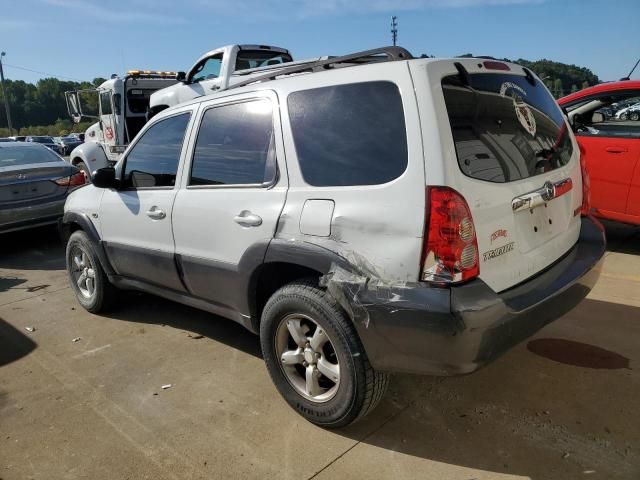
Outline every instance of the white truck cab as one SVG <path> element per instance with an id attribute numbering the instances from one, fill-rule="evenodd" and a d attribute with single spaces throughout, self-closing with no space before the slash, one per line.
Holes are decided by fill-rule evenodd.
<path id="1" fill-rule="evenodd" d="M 244 74 L 249 70 L 273 67 L 292 62 L 292 57 L 288 50 L 276 47 L 263 45 L 229 45 L 209 51 L 200 57 L 187 73 L 179 76 L 180 83 L 164 89 L 153 94 L 150 101 L 150 107 L 152 115 L 168 107 L 202 96 L 226 89 L 237 78 L 242 79 Z"/>
<path id="2" fill-rule="evenodd" d="M 95 170 L 115 164 L 125 148 L 146 123 L 150 97 L 152 93 L 178 82 L 176 72 L 140 70 L 131 70 L 123 77 L 114 75 L 94 89 L 65 92 L 69 114 L 77 124 L 83 118 L 92 118 L 98 120 L 85 131 L 85 143 L 75 148 L 70 154 L 70 162 L 82 170 L 89 179 Z"/>

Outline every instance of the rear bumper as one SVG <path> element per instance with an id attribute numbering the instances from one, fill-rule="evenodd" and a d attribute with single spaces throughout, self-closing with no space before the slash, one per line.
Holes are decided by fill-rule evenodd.
<path id="1" fill-rule="evenodd" d="M 579 241 L 567 254 L 546 270 L 523 283 L 499 294 L 495 293 L 482 281 L 478 279 L 464 285 L 445 289 L 416 284 L 410 288 L 389 288 L 389 292 L 369 291 L 360 296 L 367 313 L 366 322 L 356 321 L 356 326 L 372 365 L 379 370 L 425 374 L 446 375 L 462 374 L 472 372 L 530 336 L 549 323 L 570 311 L 591 291 L 599 276 L 606 243 L 601 227 L 593 219 L 583 218 Z"/>
<path id="2" fill-rule="evenodd" d="M 66 195 L 52 200 L 40 201 L 14 208 L 9 207 L 0 209 L 0 233 L 5 233 L 35 227 L 41 225 L 56 223 L 63 214 Z"/>

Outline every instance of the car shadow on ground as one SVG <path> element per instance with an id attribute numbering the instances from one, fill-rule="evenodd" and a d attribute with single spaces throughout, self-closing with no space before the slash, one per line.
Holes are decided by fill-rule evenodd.
<path id="1" fill-rule="evenodd" d="M 606 221 L 602 221 L 605 228 L 607 241 L 607 250 L 619 253 L 627 254 L 640 255 L 640 226 L 631 225 Z"/>
<path id="2" fill-rule="evenodd" d="M 37 228 L 8 233 L 0 235 L 0 268 L 20 270 L 65 270 L 65 249 L 60 237 L 56 226 L 46 226 Z"/>
<path id="3" fill-rule="evenodd" d="M 640 398 L 640 383 L 632 381 L 633 361 L 598 344 L 598 337 L 594 332 L 592 344 L 561 338 L 541 338 L 525 341 L 526 349 L 504 354 L 495 362 L 470 375 L 455 377 L 424 377 L 395 374 L 379 411 L 349 427 L 334 432 L 356 441 L 389 451 L 391 463 L 398 453 L 441 463 L 540 480 L 575 478 L 591 468 L 583 465 L 597 465 L 595 478 L 640 478 L 640 457 L 637 452 L 630 453 L 624 441 L 633 442 L 630 438 L 612 440 L 608 426 L 617 425 L 621 418 L 635 418 L 634 398 Z M 640 308 L 587 299 L 580 308 L 618 318 L 640 318 Z M 561 465 L 546 466 L 530 460 L 545 451 Z M 476 478 L 463 475 L 455 478 Z"/>
<path id="4" fill-rule="evenodd" d="M 37 344 L 13 326 L 0 318 L 0 368 L 29 354 L 37 347 Z"/>
<path id="5" fill-rule="evenodd" d="M 155 296 L 131 291 L 121 293 L 128 298 L 122 300 L 119 305 L 109 312 L 101 315 L 114 319 L 138 323 L 168 326 L 176 329 L 183 330 L 195 338 L 202 336 L 237 349 L 256 357 L 262 358 L 259 338 L 234 321 Z"/>

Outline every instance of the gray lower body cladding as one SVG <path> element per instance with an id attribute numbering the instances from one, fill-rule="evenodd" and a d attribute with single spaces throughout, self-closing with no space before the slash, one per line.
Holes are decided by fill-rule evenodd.
<path id="1" fill-rule="evenodd" d="M 351 290 L 347 287 L 343 300 L 349 299 L 357 329 L 372 365 L 378 370 L 435 375 L 450 375 L 470 373 L 532 335 L 544 326 L 565 314 L 582 301 L 591 290 L 599 277 L 606 244 L 603 232 L 591 219 L 584 218 L 582 222 L 581 234 L 578 242 L 568 253 L 548 269 L 523 283 L 499 294 L 495 293 L 480 279 L 452 288 L 436 288 L 417 283 L 400 288 L 394 287 L 363 288 L 359 285 Z"/>

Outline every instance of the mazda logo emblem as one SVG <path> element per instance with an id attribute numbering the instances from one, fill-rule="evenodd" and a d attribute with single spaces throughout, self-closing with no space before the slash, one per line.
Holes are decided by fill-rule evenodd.
<path id="1" fill-rule="evenodd" d="M 555 188 L 553 184 L 549 181 L 547 181 L 543 186 L 541 195 L 544 201 L 549 201 L 554 198 L 555 194 Z"/>
<path id="2" fill-rule="evenodd" d="M 17 179 L 20 180 L 26 179 L 26 175 L 21 173 L 20 173 L 18 174 L 17 175 Z"/>

